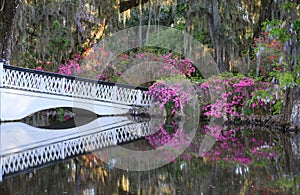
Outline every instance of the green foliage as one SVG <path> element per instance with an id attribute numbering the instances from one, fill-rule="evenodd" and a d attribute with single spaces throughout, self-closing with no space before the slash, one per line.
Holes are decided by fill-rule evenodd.
<path id="1" fill-rule="evenodd" d="M 66 110 L 62 108 L 58 108 L 57 112 L 58 110 L 58 118 L 60 122 L 63 122 L 64 120 L 64 115 L 65 117 Z"/>
<path id="2" fill-rule="evenodd" d="M 62 50 L 66 49 L 66 48 L 68 45 L 68 41 L 65 36 L 65 31 L 69 31 L 68 30 L 66 27 L 61 27 L 59 23 L 59 21 L 55 20 L 52 25 L 54 35 L 49 41 L 48 48 L 49 46 L 50 52 L 57 48 L 60 48 Z"/>
<path id="3" fill-rule="evenodd" d="M 295 2 L 285 1 L 283 6 L 281 7 L 289 13 L 291 12 L 291 9 L 296 7 L 296 3 Z"/>
<path id="4" fill-rule="evenodd" d="M 70 34 L 70 30 L 66 27 L 60 24 L 61 23 L 57 20 L 54 20 L 51 27 L 52 28 L 52 32 L 48 42 L 49 55 L 55 58 L 53 60 L 58 61 L 59 61 L 63 59 L 65 60 L 67 57 L 66 55 L 65 57 L 63 52 L 69 48 L 70 48 L 71 45 L 69 44 L 68 35 Z M 56 58 L 53 56 L 57 56 L 58 55 L 62 57 L 61 59 L 55 59 Z"/>
<path id="5" fill-rule="evenodd" d="M 300 19 L 292 22 L 293 26 L 292 24 L 292 29 L 296 32 L 300 32 Z M 300 33 L 297 33 L 297 39 L 300 40 Z"/>
<path id="6" fill-rule="evenodd" d="M 297 189 L 294 179 L 290 176 L 281 176 L 279 180 L 279 181 L 276 182 L 277 187 L 278 186 L 282 186 L 280 187 L 288 189 L 293 189 L 293 188 Z"/>
<path id="7" fill-rule="evenodd" d="M 249 115 L 253 114 L 253 111 L 250 109 L 246 109 L 245 108 L 244 113 L 246 116 L 251 116 Z"/>
<path id="8" fill-rule="evenodd" d="M 243 130 L 243 134 L 248 137 L 252 136 L 252 130 L 248 128 L 247 128 Z"/>
<path id="9" fill-rule="evenodd" d="M 287 41 L 290 37 L 288 33 L 286 28 L 284 28 L 283 21 L 281 20 L 277 20 L 273 19 L 275 20 L 267 21 L 263 22 L 263 26 L 262 30 L 266 32 L 270 33 L 271 36 L 275 38 L 275 39 L 280 41 L 283 42 Z"/>
<path id="10" fill-rule="evenodd" d="M 295 77 L 294 73 L 293 73 L 289 71 L 286 72 L 282 74 L 281 74 L 279 79 L 281 83 L 281 87 L 289 87 L 293 88 L 294 87 L 294 83 Z"/>
<path id="11" fill-rule="evenodd" d="M 256 101 L 253 99 L 264 98 L 270 98 L 270 101 L 275 101 L 273 108 L 273 114 L 280 114 L 284 106 L 289 104 L 284 104 L 286 100 L 284 95 L 287 89 L 291 89 L 296 86 L 300 86 L 299 71 L 300 73 L 299 61 L 299 57 L 294 55 L 296 54 L 291 52 L 290 44 L 294 46 L 292 47 L 297 47 L 297 42 L 295 42 L 295 35 L 299 36 L 300 24 L 299 20 L 291 21 L 291 23 L 287 24 L 288 21 L 279 20 L 275 20 L 267 21 L 263 22 L 263 28 L 262 36 L 254 41 L 259 44 L 256 44 L 255 50 L 256 54 L 260 60 L 261 64 L 260 68 L 264 68 L 267 67 L 262 75 L 255 80 L 260 79 L 273 83 L 270 87 L 275 89 L 272 91 L 269 89 L 265 91 L 256 91 L 255 94 L 250 103 Z M 289 13 L 295 5 L 289 2 L 286 2 L 283 7 Z M 295 67 L 295 59 L 297 64 Z M 277 95 L 275 100 L 274 95 Z"/>
<path id="12" fill-rule="evenodd" d="M 146 46 L 151 44 L 149 42 L 145 43 L 148 45 L 137 48 L 134 48 L 126 52 L 123 53 L 126 54 L 129 56 L 134 56 L 141 53 L 146 53 L 144 54 L 150 55 L 161 56 L 166 55 L 170 53 L 170 49 L 168 48 L 164 48 L 153 46 Z M 176 56 L 179 57 L 183 56 L 181 54 L 176 52 L 172 52 L 172 56 Z M 120 63 L 126 63 L 126 61 L 122 62 Z"/>
<path id="13" fill-rule="evenodd" d="M 183 50 L 183 37 L 179 32 L 177 29 L 169 28 L 165 29 L 167 30 L 162 30 L 158 33 L 152 33 L 149 38 L 148 43 L 147 41 L 146 45 L 156 46 L 160 46 L 165 48 L 163 49 L 170 49 L 171 51 L 175 51 L 181 53 L 183 53 L 182 48 Z"/>
<path id="14" fill-rule="evenodd" d="M 283 108 L 283 101 L 277 101 L 274 106 L 274 110 L 273 114 L 276 115 L 276 114 L 280 114 Z"/>

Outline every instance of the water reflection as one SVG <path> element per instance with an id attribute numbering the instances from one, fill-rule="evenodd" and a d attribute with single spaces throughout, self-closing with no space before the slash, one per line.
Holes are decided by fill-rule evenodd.
<path id="1" fill-rule="evenodd" d="M 1 124 L 0 129 L 0 181 L 2 181 L 2 176 L 12 174 L 32 168 L 45 165 L 49 163 L 61 160 L 96 150 L 104 147 L 113 146 L 122 143 L 138 139 L 146 135 L 150 134 L 148 122 L 136 122 L 125 116 L 111 117 L 100 117 L 89 123 L 84 125 L 66 129 L 53 130 L 49 129 L 41 129 L 19 122 L 5 123 Z"/>
<path id="2" fill-rule="evenodd" d="M 170 124 L 166 125 L 163 123 L 154 123 L 159 126 L 150 125 L 152 133 L 147 135 L 143 141 L 146 145 L 141 142 L 133 142 L 126 145 L 105 148 L 99 152 L 93 152 L 100 159 L 106 162 L 113 167 L 131 171 L 142 171 L 154 169 L 161 167 L 175 160 L 178 156 L 182 154 L 190 144 L 195 135 L 196 129 L 195 127 L 191 129 L 188 128 L 188 124 L 183 121 L 179 121 L 177 122 L 173 121 L 171 126 Z M 150 123 L 156 119 L 151 119 Z"/>
<path id="3" fill-rule="evenodd" d="M 57 162 L 50 166 L 15 175 L 6 176 L 0 186 L 0 194 L 42 194 L 120 194 L 258 194 L 281 194 L 300 193 L 299 186 L 300 182 L 299 143 L 299 135 L 286 135 L 276 131 L 255 126 L 241 127 L 232 126 L 218 127 L 211 127 L 203 125 L 199 129 L 189 146 L 183 153 L 170 163 L 162 167 L 153 170 L 136 172 L 115 168 L 114 165 L 119 159 L 111 159 L 110 163 L 105 163 L 99 159 L 99 153 L 105 153 L 106 149 L 101 149 L 95 152 L 79 156 L 63 161 Z M 177 124 L 170 125 L 156 124 L 155 126 L 160 130 L 144 139 L 122 145 L 122 147 L 130 149 L 147 150 L 159 147 L 163 144 L 170 141 L 171 145 L 183 144 L 184 140 L 173 139 L 179 133 L 184 133 L 185 129 Z M 202 152 L 201 146 L 205 137 L 217 140 L 209 151 Z"/>

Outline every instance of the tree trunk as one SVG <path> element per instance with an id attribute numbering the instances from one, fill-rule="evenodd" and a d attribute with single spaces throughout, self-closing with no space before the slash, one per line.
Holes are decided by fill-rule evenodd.
<path id="1" fill-rule="evenodd" d="M 149 12 L 148 21 L 148 25 L 146 35 L 146 43 L 148 41 L 149 37 L 150 29 L 151 25 L 152 13 L 152 9 L 150 5 L 149 8 Z"/>
<path id="2" fill-rule="evenodd" d="M 4 59 L 8 60 L 10 59 L 11 51 L 12 28 L 14 20 L 15 12 L 16 14 L 17 1 L 13 0 L 1 0 L 0 11 L 0 35 L 1 39 L 0 44 L 0 58 L 4 58 Z"/>
<path id="3" fill-rule="evenodd" d="M 193 20 L 195 16 L 194 7 L 194 0 L 190 0 L 188 6 L 187 20 L 185 26 L 185 31 L 183 43 L 183 51 L 180 52 L 183 52 L 183 55 L 187 55 L 190 51 L 190 43 L 190 36 L 187 36 L 192 34 L 193 26 Z"/>
<path id="4" fill-rule="evenodd" d="M 222 32 L 220 31 L 221 25 L 220 26 L 221 20 L 219 13 L 219 4 L 218 0 L 213 0 L 211 1 L 206 1 L 206 10 L 208 10 L 207 16 L 210 35 L 211 40 L 213 48 L 214 48 L 214 57 L 220 71 L 220 72 L 224 72 L 229 70 L 229 59 L 225 59 L 229 56 L 226 54 L 226 47 L 223 38 Z M 225 61 L 226 62 L 228 62 L 227 66 Z"/>
<path id="5" fill-rule="evenodd" d="M 297 39 L 294 32 L 290 30 L 292 26 L 292 22 L 298 20 L 297 12 L 297 8 L 296 7 L 292 7 L 289 12 L 286 12 L 286 15 L 281 16 L 286 18 L 286 28 L 287 32 L 291 35 L 292 38 L 291 38 L 289 46 L 287 49 L 286 61 L 288 65 L 288 70 L 290 71 L 294 71 L 294 69 L 297 65 L 297 61 L 296 59 L 299 54 L 299 44 L 297 44 Z M 291 87 L 287 87 L 286 92 L 285 104 L 283 110 L 283 120 L 286 122 L 290 122 L 292 111 L 294 99 L 294 95 L 295 89 L 290 86 Z M 294 2 L 291 0 L 286 1 L 292 3 Z M 298 52 L 297 54 L 297 50 L 298 48 Z"/>
<path id="6" fill-rule="evenodd" d="M 142 4 L 142 0 L 140 0 L 139 9 L 139 47 L 142 47 L 143 41 L 142 29 L 143 21 L 143 17 Z"/>
<path id="7" fill-rule="evenodd" d="M 259 18 L 255 29 L 254 28 L 254 33 L 253 37 L 259 37 L 261 32 L 263 22 L 267 20 L 271 20 L 272 19 L 271 16 L 272 7 L 270 6 L 271 4 L 270 0 L 262 0 L 261 3 Z"/>

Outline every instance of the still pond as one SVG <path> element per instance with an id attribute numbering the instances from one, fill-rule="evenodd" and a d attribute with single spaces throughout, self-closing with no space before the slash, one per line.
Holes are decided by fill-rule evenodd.
<path id="1" fill-rule="evenodd" d="M 42 194 L 85 194 L 89 195 L 100 194 L 222 194 L 300 194 L 300 134 L 282 133 L 273 129 L 254 126 L 211 126 L 202 124 L 196 129 L 196 133 L 190 136 L 189 131 L 184 129 L 186 124 L 172 123 L 168 125 L 162 125 L 152 120 L 148 120 L 149 128 L 155 129 L 154 133 L 143 138 L 128 142 L 110 148 L 100 148 L 84 154 L 70 156 L 68 158 L 50 162 L 36 167 L 26 169 L 9 174 L 4 174 L 0 183 L 0 195 L 21 194 L 31 195 Z M 125 166 L 120 166 L 126 158 L 110 158 L 111 148 L 122 148 L 128 151 L 142 151 L 156 150 L 168 142 L 172 143 L 162 156 L 156 158 L 165 158 L 165 163 L 160 162 L 152 168 L 135 170 L 129 167 L 131 162 Z M 174 156 L 167 156 L 175 152 L 182 144 L 187 144 L 183 152 Z M 213 140 L 212 144 L 206 144 L 206 149 L 202 148 L 208 140 Z M 152 158 L 153 163 L 159 159 Z M 136 161 L 138 167 L 139 160 L 131 159 Z M 136 124 L 141 122 L 135 119 Z"/>

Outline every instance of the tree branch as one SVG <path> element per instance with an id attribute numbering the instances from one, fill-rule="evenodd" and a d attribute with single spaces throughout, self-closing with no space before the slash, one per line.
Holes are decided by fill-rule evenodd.
<path id="1" fill-rule="evenodd" d="M 120 2 L 120 13 L 124 12 L 125 11 L 134 7 L 138 6 L 140 2 L 140 0 L 126 0 L 128 1 L 124 1 Z M 141 0 L 141 4 L 143 4 L 149 1 L 150 0 Z"/>

